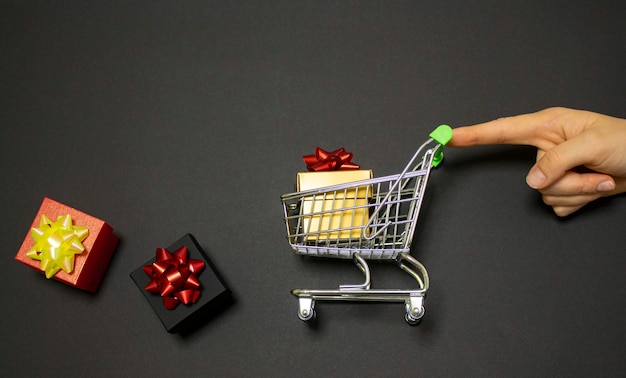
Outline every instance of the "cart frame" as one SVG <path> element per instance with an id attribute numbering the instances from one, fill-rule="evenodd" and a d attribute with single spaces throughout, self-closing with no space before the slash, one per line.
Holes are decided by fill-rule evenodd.
<path id="1" fill-rule="evenodd" d="M 405 321 L 411 325 L 419 324 L 424 314 L 424 301 L 429 285 L 428 273 L 423 265 L 409 254 L 423 198 L 432 167 L 438 165 L 443 159 L 443 148 L 451 138 L 452 132 L 449 126 L 441 125 L 430 134 L 430 138 L 419 147 L 400 174 L 393 175 L 285 194 L 281 196 L 288 239 L 292 250 L 297 254 L 321 257 L 352 259 L 364 276 L 364 282 L 360 284 L 340 285 L 338 289 L 322 290 L 295 289 L 290 292 L 299 299 L 298 318 L 307 322 L 316 318 L 315 301 L 356 301 L 401 302 L 405 303 Z M 416 281 L 418 289 L 371 289 L 371 274 L 366 260 L 392 260 Z M 317 207 L 307 207 L 307 212 L 303 212 L 305 201 L 319 203 Z M 354 200 L 363 196 L 366 200 Z"/>

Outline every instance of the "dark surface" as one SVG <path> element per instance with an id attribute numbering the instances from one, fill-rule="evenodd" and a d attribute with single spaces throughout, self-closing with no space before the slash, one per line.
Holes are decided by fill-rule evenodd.
<path id="1" fill-rule="evenodd" d="M 536 156 L 534 148 L 498 146 L 446 151 L 446 161 L 432 174 L 415 237 L 413 253 L 429 270 L 431 284 L 422 325 L 407 327 L 401 304 L 319 303 L 317 324 L 310 326 L 299 321 L 292 288 L 330 288 L 362 279 L 350 261 L 303 258 L 292 253 L 286 241 L 279 197 L 293 189 L 297 172 L 305 170 L 301 157 L 319 146 L 330 149 L 342 146 L 355 153 L 354 161 L 380 176 L 399 172 L 430 131 L 441 122 L 457 126 L 557 105 L 588 109 L 624 118 L 626 32 L 622 2 L 463 2 L 247 2 L 37 2 L 3 1 L 0 6 L 0 105 L 3 219 L 2 224 L 0 370 L 6 376 L 109 376 L 119 369 L 124 375 L 239 376 L 441 376 L 618 376 L 626 369 L 626 284 L 625 230 L 626 198 L 622 196 L 600 201 L 568 219 L 559 219 L 523 181 Z M 236 303 L 202 327 L 185 336 L 166 332 L 128 275 L 160 247 L 188 232 L 195 235 L 233 291 Z M 109 222 L 121 239 L 98 293 L 93 295 L 47 279 L 13 260 L 43 197 L 48 196 Z M 372 263 L 373 286 L 384 287 L 408 283 L 396 266 Z"/>

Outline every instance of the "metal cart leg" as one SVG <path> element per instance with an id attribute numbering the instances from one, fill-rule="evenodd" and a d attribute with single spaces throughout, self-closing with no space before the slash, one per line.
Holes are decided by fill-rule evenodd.
<path id="1" fill-rule="evenodd" d="M 341 285 L 338 290 L 316 290 L 298 289 L 292 290 L 292 294 L 299 299 L 299 308 L 298 317 L 304 321 L 311 321 L 316 318 L 314 306 L 316 300 L 351 301 L 401 302 L 405 304 L 405 321 L 412 326 L 420 322 L 425 312 L 424 307 L 424 299 L 429 283 L 427 272 L 423 265 L 409 255 L 401 255 L 397 261 L 398 265 L 418 282 L 420 288 L 413 290 L 385 289 L 374 290 L 370 288 L 370 275 L 368 266 L 364 259 L 355 254 L 355 263 L 364 274 L 365 282 L 360 285 Z"/>
<path id="2" fill-rule="evenodd" d="M 353 256 L 355 264 L 364 275 L 365 280 L 363 284 L 349 285 L 340 285 L 340 290 L 366 290 L 370 289 L 371 281 L 371 277 L 369 267 L 366 261 L 356 252 Z"/>

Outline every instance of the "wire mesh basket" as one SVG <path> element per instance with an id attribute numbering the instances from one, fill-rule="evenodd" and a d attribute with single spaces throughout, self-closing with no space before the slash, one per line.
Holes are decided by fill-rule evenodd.
<path id="1" fill-rule="evenodd" d="M 295 253 L 303 255 L 330 258 L 352 259 L 364 275 L 365 282 L 357 285 L 342 285 L 336 290 L 320 290 L 296 289 L 291 291 L 299 300 L 300 306 L 298 316 L 306 322 L 315 318 L 314 304 L 318 300 L 388 301 L 405 303 L 406 310 L 405 319 L 409 324 L 418 324 L 424 314 L 424 298 L 429 286 L 428 274 L 423 265 L 410 255 L 410 248 L 423 198 L 432 167 L 437 166 L 443 158 L 442 148 L 451 138 L 452 132 L 449 126 L 443 125 L 432 131 L 429 139 L 421 145 L 400 174 L 362 180 L 285 194 L 281 197 L 283 206 L 288 241 Z M 418 283 L 418 289 L 371 289 L 370 271 L 366 260 L 393 260 Z"/>

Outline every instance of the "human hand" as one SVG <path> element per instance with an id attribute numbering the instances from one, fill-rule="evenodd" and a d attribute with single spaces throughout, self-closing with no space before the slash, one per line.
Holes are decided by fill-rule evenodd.
<path id="1" fill-rule="evenodd" d="M 568 216 L 598 198 L 626 192 L 626 120 L 592 112 L 563 108 L 549 108 L 539 112 L 504 118 L 476 125 L 461 127 L 453 129 L 453 136 L 448 146 L 459 147 L 493 144 L 515 144 L 532 145 L 538 148 L 536 164 L 531 168 L 526 178 L 527 184 L 541 193 L 545 203 L 551 206 L 558 216 Z"/>

